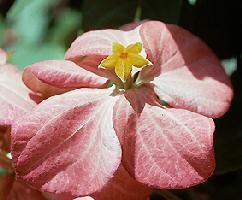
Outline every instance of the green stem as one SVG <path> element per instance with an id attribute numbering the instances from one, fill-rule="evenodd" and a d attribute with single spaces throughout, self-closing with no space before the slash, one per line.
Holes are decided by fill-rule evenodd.
<path id="1" fill-rule="evenodd" d="M 139 22 L 141 20 L 142 12 L 142 8 L 140 4 L 139 4 L 136 9 L 135 17 L 134 20 L 135 22 Z"/>

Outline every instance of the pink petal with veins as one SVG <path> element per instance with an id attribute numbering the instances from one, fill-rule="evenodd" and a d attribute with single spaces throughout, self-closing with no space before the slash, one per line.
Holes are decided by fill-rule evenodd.
<path id="1" fill-rule="evenodd" d="M 121 30 L 126 31 L 130 31 L 136 28 L 146 22 L 150 20 L 145 19 L 147 20 L 142 20 L 137 22 L 133 22 L 126 24 L 125 24 L 118 28 Z"/>
<path id="2" fill-rule="evenodd" d="M 12 189 L 9 196 L 8 196 L 7 200 L 46 200 L 40 191 L 35 190 L 24 184 L 20 182 L 16 181 L 15 181 L 13 185 Z"/>
<path id="3" fill-rule="evenodd" d="M 149 196 L 152 190 L 152 189 L 134 180 L 128 173 L 121 164 L 119 168 L 120 169 L 118 169 L 114 175 L 114 176 L 101 191 L 94 194 L 93 196 L 95 200 L 144 200 L 148 199 Z"/>
<path id="4" fill-rule="evenodd" d="M 186 109 L 213 118 L 219 117 L 226 112 L 230 104 L 233 94 L 230 81 L 227 76 L 219 61 L 209 48 L 200 40 L 187 31 L 174 25 L 167 25 L 163 23 L 155 21 L 151 21 L 143 24 L 140 29 L 140 33 L 149 59 L 153 64 L 153 66 L 146 67 L 141 73 L 139 79 L 141 81 L 152 81 L 155 86 L 155 91 L 160 98 L 161 99 L 169 103 L 172 107 Z"/>
<path id="5" fill-rule="evenodd" d="M 112 46 L 113 42 L 117 42 L 121 43 L 125 46 L 137 42 L 141 42 L 141 38 L 139 32 L 139 27 L 137 27 L 137 28 L 130 31 L 114 30 L 113 29 L 101 30 L 90 31 L 85 33 L 77 38 L 72 44 L 70 48 L 68 50 L 66 54 L 66 59 L 74 59 L 78 57 L 91 56 L 91 57 L 95 55 L 102 56 L 106 57 L 107 56 L 112 54 Z"/>
<path id="6" fill-rule="evenodd" d="M 99 191 L 91 195 L 95 200 L 126 200 L 144 200 L 148 199 L 149 196 L 152 190 L 152 189 L 134 180 L 128 173 L 121 164 L 118 169 L 115 173 L 112 179 L 110 179 L 106 185 Z M 67 195 L 59 195 L 47 194 L 47 197 L 52 200 L 71 200 L 74 199 Z M 75 200 L 80 199 L 81 200 L 87 198 L 87 199 L 92 197 L 86 196 L 88 197 L 80 197 L 75 199 Z"/>
<path id="7" fill-rule="evenodd" d="M 1 65 L 0 68 L 0 111 L 1 109 L 0 116 L 0 124 L 1 126 L 10 125 L 13 121 L 19 117 L 22 117 L 23 113 L 24 113 L 32 109 L 35 105 L 34 101 L 31 100 L 30 96 L 30 92 L 25 86 L 22 81 L 21 77 L 21 73 L 15 66 L 11 65 Z"/>
<path id="8" fill-rule="evenodd" d="M 115 130 L 121 142 L 123 152 L 122 163 L 129 173 L 133 175 L 137 181 L 162 189 L 181 188 L 186 188 L 204 182 L 212 173 L 215 167 L 213 147 L 213 140 L 214 124 L 212 119 L 203 116 L 199 114 L 181 109 L 165 108 L 161 107 L 155 99 L 154 93 L 146 85 L 141 88 L 130 90 L 117 101 L 114 112 L 115 113 L 114 122 Z"/>
<path id="9" fill-rule="evenodd" d="M 28 87 L 33 91 L 45 94 L 46 96 L 50 96 L 56 94 L 60 94 L 69 90 L 80 88 L 98 88 L 103 87 L 107 80 L 106 78 L 98 76 L 95 74 L 80 67 L 74 63 L 70 61 L 64 60 L 47 60 L 49 61 L 44 61 L 31 65 L 25 69 L 23 76 L 23 80 Z"/>
<path id="10" fill-rule="evenodd" d="M 12 134 L 12 149 L 13 159 L 17 175 L 17 177 L 37 188 L 47 192 L 72 196 L 81 196 L 90 194 L 102 188 L 113 175 L 120 163 L 121 155 L 121 148 L 117 137 L 113 128 L 113 108 L 116 98 L 111 96 L 112 89 L 79 89 L 60 95 L 51 97 L 47 100 L 41 103 L 30 113 L 17 122 Z"/>

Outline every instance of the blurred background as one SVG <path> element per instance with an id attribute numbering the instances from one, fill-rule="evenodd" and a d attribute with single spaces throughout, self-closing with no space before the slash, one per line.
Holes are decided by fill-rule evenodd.
<path id="1" fill-rule="evenodd" d="M 0 0 L 0 47 L 5 49 L 9 54 L 9 62 L 13 63 L 23 70 L 25 66 L 41 60 L 52 59 L 62 59 L 66 50 L 74 39 L 79 35 L 86 31 L 93 29 L 116 28 L 124 24 L 145 19 L 155 19 L 170 23 L 177 24 L 189 30 L 194 34 L 198 36 L 210 46 L 220 59 L 227 73 L 231 78 L 234 87 L 235 93 L 231 108 L 225 116 L 216 120 L 215 143 L 215 149 L 217 164 L 216 170 L 213 176 L 205 183 L 187 190 L 157 191 L 152 196 L 152 200 L 160 199 L 177 200 L 242 200 L 242 85 L 242 0 L 196 0 Z"/>

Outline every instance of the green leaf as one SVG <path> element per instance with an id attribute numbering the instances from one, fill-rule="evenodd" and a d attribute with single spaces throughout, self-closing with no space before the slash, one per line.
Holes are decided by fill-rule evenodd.
<path id="1" fill-rule="evenodd" d="M 63 42 L 67 40 L 69 35 L 81 26 L 82 22 L 82 17 L 81 13 L 70 9 L 65 9 L 56 20 L 55 25 L 50 31 L 48 35 L 49 35 L 48 41 L 51 41 L 52 43 L 63 44 Z"/>
<path id="2" fill-rule="evenodd" d="M 170 107 L 168 103 L 166 101 L 162 100 L 160 100 L 160 102 L 163 106 Z"/>
<path id="3" fill-rule="evenodd" d="M 13 174 L 13 172 L 8 170 L 8 169 L 1 167 L 0 168 L 0 177 L 3 176 L 7 176 Z"/>
<path id="4" fill-rule="evenodd" d="M 223 65 L 226 72 L 230 77 L 233 73 L 233 72 L 237 70 L 237 59 L 233 57 L 229 59 L 226 59 L 222 60 L 222 65 Z"/>
<path id="5" fill-rule="evenodd" d="M 142 19 L 154 19 L 163 21 L 169 23 L 178 23 L 180 16 L 181 8 L 182 4 L 182 0 L 161 0 L 157 1 L 149 0 L 144 0 L 146 1 L 142 1 Z"/>
<path id="6" fill-rule="evenodd" d="M 48 12 L 50 8 L 56 4 L 59 0 L 50 0 L 52 1 L 46 0 L 17 0 L 13 5 L 7 15 L 8 19 L 12 25 L 12 28 L 16 31 L 18 36 L 21 41 L 33 43 L 34 42 L 39 42 L 42 40 L 45 33 L 47 29 L 49 16 L 48 17 Z"/>
<path id="7" fill-rule="evenodd" d="M 94 29 L 113 28 L 117 28 L 124 24 L 129 23 L 134 21 L 137 5 L 138 7 L 138 1 L 136 0 L 101 0 L 103 1 L 97 0 L 84 0 L 83 5 L 83 25 L 84 31 Z"/>
<path id="8" fill-rule="evenodd" d="M 191 5 L 195 5 L 197 1 L 198 0 L 188 0 L 189 4 Z"/>
<path id="9" fill-rule="evenodd" d="M 6 27 L 6 25 L 4 20 L 2 16 L 0 14 L 0 47 L 4 47 L 3 46 L 5 42 L 4 39 L 6 38 L 4 38 Z"/>
<path id="10" fill-rule="evenodd" d="M 42 46 L 35 45 L 24 43 L 20 43 L 15 47 L 10 49 L 9 51 L 13 53 L 11 63 L 12 63 L 16 65 L 22 70 L 28 65 L 38 62 L 42 60 L 55 59 L 62 59 L 64 58 L 65 50 L 63 47 L 58 45 L 49 43 Z"/>

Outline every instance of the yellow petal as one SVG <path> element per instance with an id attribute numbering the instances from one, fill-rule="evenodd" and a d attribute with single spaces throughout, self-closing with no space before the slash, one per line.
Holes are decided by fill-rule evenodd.
<path id="1" fill-rule="evenodd" d="M 140 68 L 148 64 L 149 62 L 148 60 L 144 58 L 140 55 L 132 53 L 129 54 L 129 59 L 133 66 L 134 65 L 136 67 Z"/>
<path id="2" fill-rule="evenodd" d="M 130 78 L 130 76 L 132 69 L 132 64 L 122 59 L 118 61 L 115 68 L 115 72 L 120 79 L 124 82 L 129 78 Z"/>
<path id="3" fill-rule="evenodd" d="M 125 49 L 125 47 L 121 44 L 117 42 L 113 42 L 112 46 L 112 50 L 114 54 L 117 53 L 122 53 Z"/>
<path id="4" fill-rule="evenodd" d="M 129 45 L 126 49 L 127 52 L 129 53 L 133 53 L 137 54 L 141 52 L 142 50 L 142 43 L 140 42 L 136 42 L 136 43 Z"/>
<path id="5" fill-rule="evenodd" d="M 110 69 L 114 69 L 115 66 L 117 62 L 117 58 L 114 56 L 109 56 L 101 62 L 101 66 L 103 66 L 105 68 Z"/>

